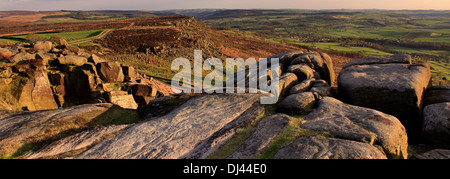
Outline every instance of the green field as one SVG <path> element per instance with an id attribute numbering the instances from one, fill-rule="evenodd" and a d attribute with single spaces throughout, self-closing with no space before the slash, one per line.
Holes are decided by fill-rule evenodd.
<path id="1" fill-rule="evenodd" d="M 409 39 L 413 41 L 422 41 L 429 42 L 450 43 L 450 12 L 444 16 L 438 16 L 441 14 L 423 12 L 421 17 L 419 12 L 413 16 L 407 11 L 403 12 L 393 12 L 389 11 L 383 12 L 368 12 L 322 11 L 285 10 L 236 10 L 228 12 L 204 17 L 201 19 L 208 24 L 215 26 L 227 27 L 233 29 L 252 31 L 268 35 L 279 35 L 288 34 L 292 36 L 299 34 L 314 35 L 324 37 L 340 38 L 342 37 L 365 38 L 396 39 Z"/>
<path id="2" fill-rule="evenodd" d="M 294 39 L 286 42 L 297 44 L 301 43 L 304 45 L 314 46 L 321 49 L 327 49 L 360 52 L 365 55 L 389 54 L 394 50 L 411 53 L 420 53 L 428 55 L 442 56 L 450 58 L 450 54 L 448 49 L 450 49 L 450 11 L 407 11 L 347 10 L 325 10 L 321 11 L 307 10 L 226 10 L 199 17 L 199 19 L 207 24 L 227 31 L 246 32 L 251 32 L 268 39 L 273 39 L 276 41 L 287 41 L 283 39 Z M 354 46 L 350 49 L 344 46 L 339 47 L 342 41 L 356 40 L 360 40 L 372 43 L 371 39 L 376 40 L 384 46 L 390 45 L 389 49 L 381 50 L 373 50 L 367 47 L 359 48 Z M 402 41 L 403 44 L 397 48 L 393 44 L 397 41 Z M 417 49 L 422 43 L 425 46 Z"/>
<path id="3" fill-rule="evenodd" d="M 404 47 L 397 46 L 393 46 L 389 45 L 385 47 L 389 47 L 387 48 L 392 49 L 400 52 L 409 53 L 421 53 L 429 55 L 435 55 L 446 56 L 450 56 L 450 49 L 448 50 L 438 50 L 420 49 L 416 49 Z"/>
<path id="4" fill-rule="evenodd" d="M 431 67 L 434 78 L 450 84 L 450 68 L 448 62 L 450 62 L 450 11 L 444 11 L 376 10 L 227 10 L 183 10 L 152 12 L 154 14 L 169 14 L 173 13 L 192 16 L 210 26 L 227 33 L 268 40 L 281 43 L 294 45 L 314 51 L 318 50 L 338 56 L 345 56 L 351 58 L 357 58 L 365 56 L 376 56 L 403 53 L 411 54 L 416 61 L 428 61 Z M 144 17 L 151 16 L 150 12 L 126 11 L 96 11 L 88 12 L 66 11 L 59 14 L 49 16 L 36 23 L 53 23 L 78 21 L 83 22 L 110 19 L 120 19 L 134 17 Z M 83 31 L 54 33 L 42 33 L 38 35 L 47 40 L 55 36 L 71 41 L 97 36 L 107 29 L 96 29 Z M 170 64 L 150 64 L 143 66 L 140 72 L 153 76 L 159 76 L 165 79 L 169 79 L 170 70 L 165 69 Z M 0 37 L 0 44 L 9 41 L 16 43 L 29 41 L 29 35 Z M 93 45 L 92 40 L 75 45 Z M 119 59 L 126 61 L 136 58 L 127 56 Z M 140 60 L 136 60 L 135 66 L 142 66 Z"/>
<path id="5" fill-rule="evenodd" d="M 356 58 L 363 56 L 374 56 L 404 53 L 411 54 L 416 62 L 423 61 L 428 61 L 432 69 L 432 74 L 435 84 L 443 83 L 450 84 L 450 65 L 450 11 L 415 10 L 225 10 L 210 12 L 206 10 L 197 14 L 191 13 L 207 24 L 225 32 L 243 34 L 250 34 L 256 37 L 261 37 L 267 40 L 288 44 L 295 45 L 312 50 L 318 49 L 335 55 Z"/>
<path id="6" fill-rule="evenodd" d="M 446 80 L 447 82 L 450 78 L 450 67 L 449 63 L 443 62 L 432 61 L 428 61 L 428 64 L 430 64 L 433 80 L 438 81 Z"/>
<path id="7" fill-rule="evenodd" d="M 51 33 L 39 33 L 38 35 L 48 39 L 56 35 L 61 37 L 69 41 L 86 38 L 95 36 L 99 34 L 106 29 L 96 29 L 95 30 L 91 30 L 77 31 L 71 32 Z M 9 41 L 16 43 L 19 42 L 26 42 L 27 40 L 27 36 L 29 35 L 18 35 L 16 36 L 8 36 L 0 37 L 0 44 Z"/>
<path id="8" fill-rule="evenodd" d="M 376 56 L 387 55 L 391 55 L 391 53 L 390 53 L 375 49 L 366 47 L 355 47 L 343 46 L 338 42 L 303 42 L 293 39 L 270 39 L 271 41 L 275 41 L 285 43 L 303 46 L 310 46 L 308 47 L 316 48 L 329 51 L 352 52 L 361 54 L 365 56 Z"/>

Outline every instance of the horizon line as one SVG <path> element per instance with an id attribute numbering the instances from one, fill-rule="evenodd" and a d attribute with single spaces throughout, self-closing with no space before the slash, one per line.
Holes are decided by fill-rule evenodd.
<path id="1" fill-rule="evenodd" d="M 351 10 L 355 11 L 360 10 L 368 11 L 366 10 L 391 11 L 450 11 L 450 9 L 443 10 L 435 9 L 383 9 L 375 8 L 369 9 L 365 8 L 361 9 L 354 9 L 350 8 L 348 9 L 344 8 L 340 8 L 318 9 L 307 9 L 285 8 L 270 8 L 272 9 L 266 8 L 191 8 L 185 9 L 179 8 L 181 9 L 174 9 L 154 10 L 132 9 L 99 9 L 93 10 L 95 9 L 89 10 L 69 10 L 65 9 L 53 10 L 19 10 L 21 9 L 13 10 L 0 10 L 0 12 L 12 12 L 21 11 L 36 12 L 40 12 L 61 11 L 147 11 L 151 12 L 160 11 L 166 11 L 187 10 L 302 10 L 313 11 L 317 11 L 344 10 Z"/>

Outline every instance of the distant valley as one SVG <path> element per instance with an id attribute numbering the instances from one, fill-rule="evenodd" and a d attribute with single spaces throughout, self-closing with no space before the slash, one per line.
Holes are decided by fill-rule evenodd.
<path id="1" fill-rule="evenodd" d="M 108 47 L 116 51 L 119 44 L 104 44 L 113 37 L 104 35 L 104 39 L 97 40 L 96 36 L 100 36 L 102 32 L 121 29 L 123 31 L 134 22 L 141 18 L 152 18 L 160 16 L 170 16 L 183 15 L 192 16 L 197 20 L 209 26 L 200 26 L 178 29 L 179 35 L 187 35 L 195 40 L 181 43 L 199 43 L 194 41 L 200 40 L 203 45 L 196 47 L 205 48 L 206 53 L 222 59 L 226 57 L 260 58 L 260 52 L 250 53 L 245 48 L 251 43 L 250 49 L 269 50 L 264 44 L 276 43 L 291 49 L 305 49 L 315 51 L 323 51 L 345 62 L 358 57 L 385 55 L 403 53 L 411 54 L 416 61 L 428 61 L 432 68 L 433 84 L 450 84 L 450 68 L 448 64 L 450 60 L 450 11 L 418 11 L 356 10 L 237 10 L 215 9 L 195 9 L 193 10 L 143 11 L 65 11 L 35 12 L 21 11 L 3 12 L 0 21 L 0 25 L 4 27 L 0 31 L 0 43 L 11 42 L 24 42 L 41 38 L 61 37 L 70 42 L 82 39 L 91 38 L 83 41 L 78 41 L 75 45 L 91 48 Z M 181 56 L 168 55 L 167 48 L 179 46 L 180 42 L 171 41 L 161 46 L 166 53 L 155 54 L 150 58 L 145 57 L 148 61 L 159 62 L 164 59 L 169 61 Z M 145 44 L 140 42 L 142 46 L 134 44 L 132 49 L 121 49 L 120 52 L 140 52 L 145 53 Z M 157 77 L 168 79 L 172 77 L 159 68 L 157 74 L 148 74 Z M 159 33 L 158 29 L 138 30 L 147 33 Z M 248 44 L 235 48 L 237 44 L 232 41 L 240 41 Z M 145 20 L 141 20 L 144 26 L 162 26 L 157 24 L 145 24 Z M 193 53 L 186 50 L 183 55 L 189 57 Z M 30 18 L 33 13 L 41 18 Z M 171 28 L 163 30 L 170 34 Z M 29 35 L 37 32 L 39 35 Z M 164 67 L 168 64 L 158 64 Z M 128 29 L 129 32 L 137 29 Z"/>

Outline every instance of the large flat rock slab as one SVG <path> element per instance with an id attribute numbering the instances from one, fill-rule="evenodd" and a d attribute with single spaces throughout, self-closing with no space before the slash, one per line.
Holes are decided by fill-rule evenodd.
<path id="1" fill-rule="evenodd" d="M 110 126 L 104 126 L 95 128 L 85 131 L 76 134 L 59 140 L 55 141 L 48 145 L 38 150 L 27 155 L 25 158 L 30 159 L 35 159 L 48 157 L 60 155 L 69 152 L 82 149 L 88 147 L 97 141 L 101 141 L 102 137 L 113 133 L 121 130 L 127 127 L 129 125 L 112 125 Z"/>
<path id="2" fill-rule="evenodd" d="M 75 158 L 127 158 L 136 159 L 174 159 L 190 157 L 205 141 L 211 141 L 211 137 L 217 137 L 216 134 L 243 115 L 255 105 L 259 105 L 261 94 L 215 94 L 213 95 L 204 95 L 191 99 L 167 115 L 138 124 L 137 124 L 122 132 L 115 137 L 101 142 Z"/>
<path id="3" fill-rule="evenodd" d="M 76 106 L 64 109 L 50 110 L 27 112 L 23 112 L 0 119 L 0 154 L 5 154 L 2 152 L 9 152 L 27 142 L 29 138 L 42 133 L 45 129 L 50 128 L 56 124 L 54 123 L 63 123 L 72 122 L 76 120 L 87 121 L 93 120 L 98 116 L 110 109 L 114 105 L 105 103 L 103 104 L 88 104 Z"/>

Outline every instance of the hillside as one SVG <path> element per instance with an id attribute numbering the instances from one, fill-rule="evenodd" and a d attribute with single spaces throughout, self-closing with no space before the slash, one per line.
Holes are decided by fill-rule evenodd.
<path id="1" fill-rule="evenodd" d="M 181 57 L 193 59 L 194 50 L 202 50 L 204 59 L 211 57 L 215 57 L 224 60 L 227 58 L 242 58 L 246 59 L 252 57 L 257 59 L 288 51 L 297 50 L 301 48 L 280 43 L 267 41 L 260 39 L 236 34 L 232 34 L 218 31 L 190 17 L 184 16 L 174 16 L 173 19 L 168 19 L 161 25 L 153 25 L 136 23 L 130 28 L 114 30 L 104 38 L 94 41 L 98 45 L 85 48 L 92 48 L 101 51 L 105 48 L 112 50 L 104 53 L 105 58 L 114 60 L 129 64 L 136 67 L 141 72 L 150 76 L 164 79 L 167 83 L 175 72 L 169 71 L 172 60 Z M 155 19 L 162 19 L 162 17 Z"/>
<path id="2" fill-rule="evenodd" d="M 11 26 L 0 30 L 1 41 L 26 42 L 30 38 L 30 34 L 38 33 L 41 39 L 56 37 L 66 38 L 69 42 L 87 39 L 86 43 L 78 44 L 83 46 L 86 50 L 91 50 L 108 59 L 119 61 L 123 63 L 135 66 L 138 72 L 169 81 L 174 73 L 169 70 L 171 61 L 179 57 L 192 58 L 194 50 L 198 49 L 203 50 L 204 58 L 215 57 L 224 60 L 229 57 L 234 58 L 240 57 L 245 59 L 251 57 L 258 59 L 278 53 L 299 49 L 301 48 L 268 41 L 256 38 L 222 32 L 216 30 L 190 17 L 184 16 L 165 16 L 163 17 L 112 19 L 100 21 L 78 22 L 45 23 Z M 107 31 L 109 32 L 100 39 L 90 37 L 100 35 Z M 44 18 L 55 18 L 55 14 Z M 114 11 L 109 15 L 112 17 Z"/>
<path id="3" fill-rule="evenodd" d="M 248 33 L 269 40 L 297 46 L 316 51 L 324 51 L 333 56 L 345 56 L 350 58 L 407 53 L 413 55 L 414 60 L 432 61 L 432 73 L 435 78 L 432 84 L 450 84 L 450 68 L 448 64 L 450 60 L 450 25 L 450 11 L 442 11 L 374 10 L 256 10 L 187 10 L 185 11 L 171 11 L 176 13 L 193 15 L 206 24 L 226 32 L 241 33 Z"/>

